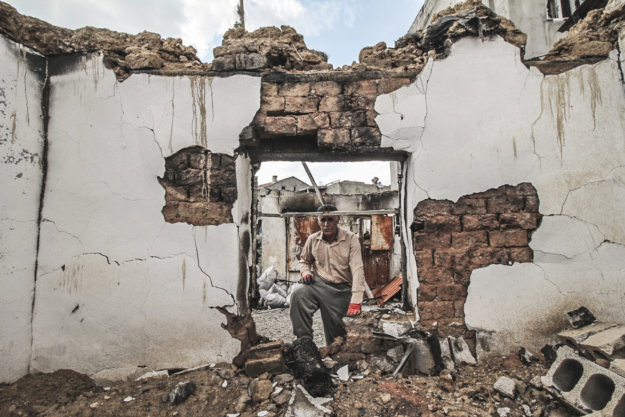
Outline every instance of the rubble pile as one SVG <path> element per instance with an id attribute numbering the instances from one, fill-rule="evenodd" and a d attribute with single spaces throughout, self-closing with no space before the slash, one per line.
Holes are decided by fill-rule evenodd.
<path id="1" fill-rule="evenodd" d="M 18 13 L 16 9 L 6 3 L 0 1 L 0 32 L 12 39 L 44 55 L 58 55 L 79 52 L 92 52 L 103 51 L 105 56 L 105 65 L 114 71 L 118 79 L 123 80 L 129 77 L 130 70 L 143 70 L 154 69 L 173 70 L 206 69 L 197 56 L 195 48 L 183 45 L 182 40 L 173 38 L 162 39 L 158 34 L 145 31 L 137 35 L 116 32 L 111 30 L 88 27 L 72 30 L 55 26 L 41 20 Z"/>
<path id="2" fill-rule="evenodd" d="M 586 17 L 571 28 L 566 36 L 555 43 L 552 49 L 543 59 L 545 61 L 555 61 L 574 60 L 592 58 L 607 58 L 609 54 L 616 46 L 620 32 L 625 28 L 625 8 L 621 8 L 616 10 L 598 9 L 590 11 Z"/>
<path id="3" fill-rule="evenodd" d="M 224 35 L 222 45 L 213 49 L 214 59 L 211 67 L 212 71 L 231 71 L 235 70 L 248 71 L 254 71 L 273 70 L 278 72 L 295 71 L 309 71 L 332 70 L 332 65 L 327 63 L 328 57 L 326 53 L 308 49 L 304 41 L 304 37 L 291 27 L 283 25 L 279 28 L 275 27 L 264 27 L 252 32 L 248 32 L 241 28 L 228 30 Z"/>

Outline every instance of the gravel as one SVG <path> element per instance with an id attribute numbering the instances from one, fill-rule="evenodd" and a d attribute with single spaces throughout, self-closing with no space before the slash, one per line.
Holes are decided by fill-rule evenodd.
<path id="1" fill-rule="evenodd" d="M 292 331 L 292 327 L 289 315 L 289 308 L 282 309 L 258 310 L 252 310 L 252 316 L 255 322 L 257 333 L 274 341 L 282 340 L 286 342 L 291 342 L 296 339 Z M 325 339 L 320 311 L 313 316 L 313 331 L 315 344 L 319 347 L 325 346 Z"/>

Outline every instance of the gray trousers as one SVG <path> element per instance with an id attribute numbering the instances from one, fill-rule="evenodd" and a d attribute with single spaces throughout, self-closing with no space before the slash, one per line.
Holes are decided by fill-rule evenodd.
<path id="1" fill-rule="evenodd" d="M 313 339 L 313 315 L 320 309 L 325 334 L 326 344 L 330 345 L 336 337 L 346 335 L 342 319 L 346 314 L 352 297 L 352 287 L 347 284 L 329 284 L 316 276 L 315 282 L 309 285 L 299 284 L 294 287 L 291 297 L 290 315 L 294 335 L 298 338 L 308 338 Z"/>

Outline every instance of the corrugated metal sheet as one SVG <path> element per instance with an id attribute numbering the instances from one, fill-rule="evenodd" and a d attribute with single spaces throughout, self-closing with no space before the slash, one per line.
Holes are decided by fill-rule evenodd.
<path id="1" fill-rule="evenodd" d="M 313 217 L 295 217 L 289 218 L 289 236 L 288 249 L 288 271 L 299 271 L 299 256 L 306 241 L 310 235 L 320 230 L 316 215 Z"/>
<path id="2" fill-rule="evenodd" d="M 402 285 L 403 279 L 402 275 L 399 275 L 392 280 L 389 284 L 384 287 L 380 289 L 373 291 L 373 294 L 376 299 L 378 305 L 381 306 L 396 294 L 400 291 Z"/>
<path id="3" fill-rule="evenodd" d="M 371 218 L 371 251 L 386 250 L 384 251 L 392 250 L 393 244 L 393 236 L 394 232 L 393 225 L 393 217 L 387 216 L 373 215 Z"/>
<path id="4" fill-rule="evenodd" d="M 362 256 L 363 254 L 363 263 L 365 279 L 371 289 L 382 287 L 388 283 L 390 279 L 391 251 L 371 251 L 369 248 L 369 242 L 365 240 L 363 247 Z"/>

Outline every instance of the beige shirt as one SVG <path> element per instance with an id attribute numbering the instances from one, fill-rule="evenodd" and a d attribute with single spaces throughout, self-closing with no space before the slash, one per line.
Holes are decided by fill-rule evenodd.
<path id="1" fill-rule="evenodd" d="M 315 275 L 329 283 L 336 284 L 346 283 L 352 286 L 352 296 L 351 303 L 362 304 L 363 294 L 365 290 L 365 281 L 360 243 L 356 234 L 339 228 L 334 242 L 330 243 L 324 240 L 322 230 L 310 235 L 305 244 L 300 255 L 300 271 L 302 277 L 311 274 Z"/>

